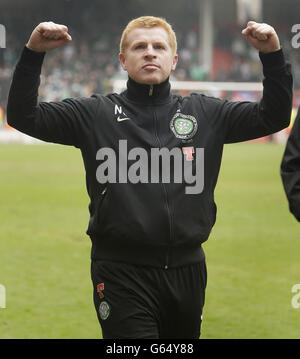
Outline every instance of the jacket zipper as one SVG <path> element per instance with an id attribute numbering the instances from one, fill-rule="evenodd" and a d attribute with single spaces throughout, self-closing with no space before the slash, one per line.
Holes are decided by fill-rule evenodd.
<path id="1" fill-rule="evenodd" d="M 169 262 L 169 258 L 170 244 L 172 242 L 173 236 L 173 226 L 169 199 L 167 190 L 164 184 L 165 183 L 161 183 L 163 189 L 164 195 L 165 203 L 167 210 L 169 222 L 169 232 L 170 230 L 169 244 L 166 255 L 166 260 L 164 265 L 164 269 L 168 269 Z M 157 118 L 155 108 L 152 100 L 153 111 L 154 117 L 154 129 L 156 140 L 160 149 L 162 146 L 158 135 L 157 126 Z M 150 85 L 149 94 L 149 96 L 152 96 L 153 92 L 153 85 Z"/>
<path id="2" fill-rule="evenodd" d="M 153 89 L 154 85 L 150 85 L 149 90 L 149 96 L 152 96 L 153 94 Z"/>
<path id="3" fill-rule="evenodd" d="M 103 204 L 104 199 L 106 195 L 108 186 L 106 185 L 102 190 L 100 194 L 100 200 L 98 204 L 97 211 L 98 211 L 97 216 L 97 223 L 99 226 L 100 220 L 100 214 L 101 208 Z"/>

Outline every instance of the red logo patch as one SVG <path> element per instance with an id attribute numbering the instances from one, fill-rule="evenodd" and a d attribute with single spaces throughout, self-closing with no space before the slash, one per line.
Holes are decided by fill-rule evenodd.
<path id="1" fill-rule="evenodd" d="M 193 161 L 194 147 L 182 147 L 183 154 L 186 156 L 186 160 L 189 161 Z"/>
<path id="2" fill-rule="evenodd" d="M 101 283 L 97 285 L 97 291 L 99 294 L 100 299 L 104 298 L 104 294 L 102 293 L 104 290 L 104 283 Z"/>

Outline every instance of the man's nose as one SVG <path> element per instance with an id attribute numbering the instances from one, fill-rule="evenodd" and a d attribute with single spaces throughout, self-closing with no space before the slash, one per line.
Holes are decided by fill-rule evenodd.
<path id="1" fill-rule="evenodd" d="M 155 49 L 154 49 L 152 45 L 148 45 L 145 52 L 145 57 L 148 58 L 152 58 L 156 57 Z"/>

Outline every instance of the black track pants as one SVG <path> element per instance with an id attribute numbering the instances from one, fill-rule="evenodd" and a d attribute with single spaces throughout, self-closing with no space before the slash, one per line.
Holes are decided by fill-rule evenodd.
<path id="1" fill-rule="evenodd" d="M 92 261 L 91 273 L 94 289 L 94 303 L 104 339 L 162 339 L 182 338 L 199 339 L 202 317 L 202 311 L 204 304 L 207 276 L 205 258 L 203 262 L 183 267 L 165 269 L 137 266 L 128 264 L 104 261 Z"/>

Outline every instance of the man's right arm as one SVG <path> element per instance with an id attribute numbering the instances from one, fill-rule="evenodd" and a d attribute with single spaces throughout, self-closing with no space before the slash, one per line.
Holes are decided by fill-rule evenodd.
<path id="1" fill-rule="evenodd" d="M 288 201 L 290 210 L 297 220 L 300 221 L 300 107 L 289 137 L 287 142 L 281 165 L 281 176 Z"/>
<path id="2" fill-rule="evenodd" d="M 42 102 L 38 103 L 38 90 L 40 83 L 40 76 L 42 64 L 46 51 L 59 47 L 71 40 L 66 27 L 62 25 L 58 25 L 51 23 L 42 23 L 36 27 L 23 51 L 14 73 L 8 99 L 7 112 L 7 116 L 8 124 L 22 132 L 45 141 L 77 146 L 82 148 L 82 142 L 88 134 L 91 121 L 95 116 L 97 105 L 96 98 L 69 99 L 59 102 Z"/>

